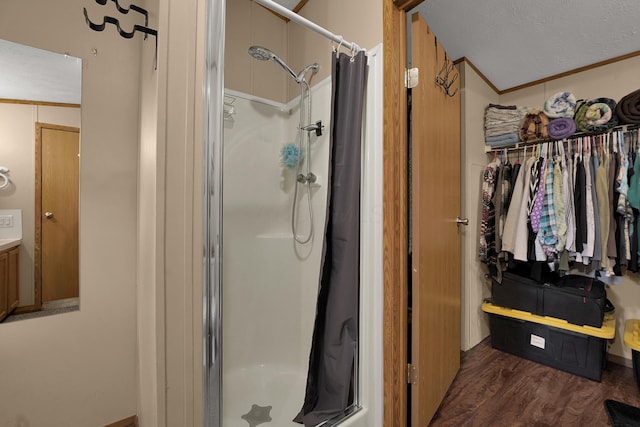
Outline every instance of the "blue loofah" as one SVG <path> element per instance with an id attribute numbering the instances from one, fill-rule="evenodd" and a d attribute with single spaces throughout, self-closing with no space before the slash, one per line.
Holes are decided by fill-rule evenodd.
<path id="1" fill-rule="evenodd" d="M 299 163 L 303 161 L 304 157 L 304 152 L 300 151 L 296 145 L 292 143 L 289 143 L 282 146 L 281 153 L 281 164 L 286 167 L 291 168 L 296 167 Z"/>

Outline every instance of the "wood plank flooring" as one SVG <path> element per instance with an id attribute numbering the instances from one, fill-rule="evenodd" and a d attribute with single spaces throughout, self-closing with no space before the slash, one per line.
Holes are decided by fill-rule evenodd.
<path id="1" fill-rule="evenodd" d="M 609 398 L 640 408 L 640 391 L 633 375 L 633 369 L 608 362 L 599 382 L 577 376 L 494 349 L 492 349 L 489 337 L 462 355 L 461 368 L 429 426 L 482 426 L 501 427 L 532 426 L 537 427 L 552 426 L 556 427 L 611 426 L 603 402 Z"/>

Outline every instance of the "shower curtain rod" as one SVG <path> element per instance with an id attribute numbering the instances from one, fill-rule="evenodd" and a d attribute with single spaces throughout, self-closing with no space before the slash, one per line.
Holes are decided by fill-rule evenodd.
<path id="1" fill-rule="evenodd" d="M 342 36 L 334 34 L 322 27 L 293 12 L 277 3 L 271 0 L 253 0 L 257 3 L 301 25 L 310 29 L 323 36 L 356 53 L 365 50 L 359 46 L 357 44 L 345 41 Z"/>

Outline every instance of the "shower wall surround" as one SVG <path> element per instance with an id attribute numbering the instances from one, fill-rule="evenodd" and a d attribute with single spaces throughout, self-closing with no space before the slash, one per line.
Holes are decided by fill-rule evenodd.
<path id="1" fill-rule="evenodd" d="M 313 239 L 308 245 L 295 243 L 291 230 L 291 207 L 297 170 L 280 165 L 280 149 L 285 143 L 296 143 L 299 112 L 297 99 L 279 108 L 275 102 L 269 105 L 233 92 L 235 115 L 225 121 L 223 185 L 223 426 L 247 425 L 240 415 L 247 414 L 253 404 L 272 407 L 270 415 L 277 426 L 298 425 L 290 421 L 302 405 L 312 335 L 324 228 L 327 191 L 326 180 L 329 150 L 329 135 L 312 136 L 311 153 L 305 153 L 305 161 L 311 160 L 312 171 L 319 177 L 318 185 L 312 185 Z M 329 123 L 331 79 L 326 79 L 312 89 L 312 119 Z M 306 234 L 309 226 L 305 185 L 298 187 L 299 234 Z"/>

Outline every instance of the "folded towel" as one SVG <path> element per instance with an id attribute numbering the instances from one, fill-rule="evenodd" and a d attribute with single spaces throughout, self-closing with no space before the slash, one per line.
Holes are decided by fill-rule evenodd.
<path id="1" fill-rule="evenodd" d="M 489 106 L 489 108 L 503 109 L 510 110 L 517 110 L 517 106 L 515 105 L 508 105 L 494 104 L 490 103 Z"/>
<path id="2" fill-rule="evenodd" d="M 621 123 L 630 124 L 640 124 L 640 89 L 622 97 L 616 107 L 615 112 Z"/>
<path id="3" fill-rule="evenodd" d="M 547 127 L 549 137 L 555 139 L 561 139 L 566 138 L 574 134 L 576 130 L 576 125 L 572 118 L 566 117 L 561 117 L 559 118 L 551 119 L 548 124 Z"/>
<path id="4" fill-rule="evenodd" d="M 596 98 L 585 102 L 578 102 L 574 119 L 578 131 L 583 132 L 596 133 L 603 132 L 619 124 L 618 119 L 615 113 L 616 105 L 616 101 L 609 98 Z"/>
<path id="5" fill-rule="evenodd" d="M 487 136 L 485 139 L 485 144 L 494 147 L 502 147 L 516 144 L 519 140 L 519 135 L 516 133 L 512 133 L 508 134 L 504 134 L 495 136 Z"/>
<path id="6" fill-rule="evenodd" d="M 544 109 L 545 114 L 550 118 L 573 117 L 575 112 L 576 103 L 576 99 L 574 95 L 568 92 L 558 92 L 552 96 L 545 102 Z"/>
<path id="7" fill-rule="evenodd" d="M 528 110 L 526 107 L 506 106 L 502 106 L 494 104 L 489 104 L 485 111 L 485 121 L 484 125 L 485 131 L 485 137 L 492 137 L 507 134 L 518 133 L 522 119 Z"/>
<path id="8" fill-rule="evenodd" d="M 536 140 L 540 140 L 548 138 L 548 132 L 547 127 L 549 120 L 547 116 L 540 110 L 532 110 L 523 118 L 520 130 L 520 137 L 522 141 L 527 142 Z"/>

